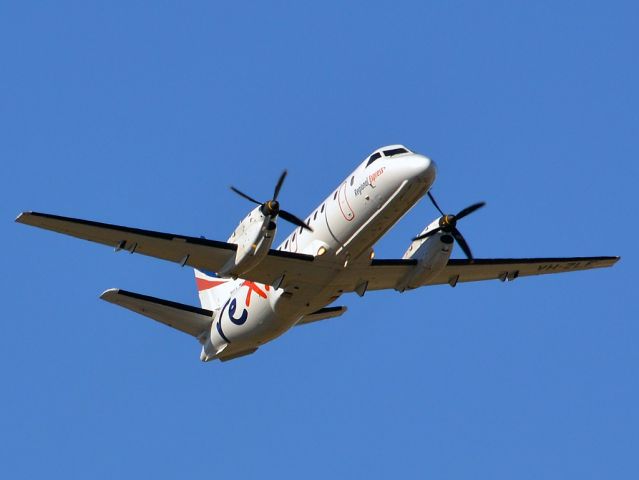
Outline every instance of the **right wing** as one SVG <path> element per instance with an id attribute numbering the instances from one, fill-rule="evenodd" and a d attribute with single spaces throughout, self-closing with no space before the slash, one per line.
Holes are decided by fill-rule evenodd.
<path id="1" fill-rule="evenodd" d="M 58 232 L 86 240 L 99 243 L 132 253 L 137 253 L 177 263 L 215 272 L 221 270 L 229 259 L 235 255 L 237 248 L 236 244 L 200 238 L 115 225 L 37 212 L 23 212 L 16 218 L 16 222 Z M 247 274 L 241 275 L 248 280 L 272 285 L 283 275 L 285 279 L 282 286 L 286 289 L 304 284 L 311 285 L 324 285 L 334 274 L 334 269 L 325 264 L 321 265 L 314 262 L 314 256 L 271 249 L 263 260 Z"/>
<path id="2" fill-rule="evenodd" d="M 532 258 L 510 259 L 476 259 L 472 260 L 458 259 L 450 259 L 444 269 L 435 276 L 419 286 L 446 284 L 453 286 L 460 282 L 469 282 L 498 279 L 502 281 L 528 276 L 551 274 L 599 268 L 611 267 L 618 261 L 620 257 L 568 257 L 564 258 Z M 341 288 L 345 291 L 357 291 L 358 286 L 366 285 L 365 290 L 393 289 L 408 275 L 415 269 L 418 263 L 416 260 L 389 259 L 374 260 L 368 265 L 353 269 L 339 278 Z"/>
<path id="3" fill-rule="evenodd" d="M 612 257 L 583 257 L 549 258 L 496 259 L 476 259 L 472 260 L 460 259 L 449 260 L 447 266 L 432 280 L 427 284 L 449 284 L 453 285 L 458 282 L 470 282 L 495 279 L 503 281 L 516 279 L 520 277 L 551 274 L 610 267 L 618 261 L 620 257 Z"/>

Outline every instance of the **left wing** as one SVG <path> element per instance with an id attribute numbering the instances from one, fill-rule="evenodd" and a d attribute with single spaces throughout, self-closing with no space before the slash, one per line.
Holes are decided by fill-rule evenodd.
<path id="1" fill-rule="evenodd" d="M 184 265 L 188 265 L 202 270 L 219 271 L 236 252 L 237 248 L 236 244 L 200 238 L 115 225 L 37 212 L 25 212 L 16 217 L 16 222 L 50 230 L 110 246 L 116 249 L 150 256 Z M 328 265 L 318 265 L 310 255 L 274 250 L 270 250 L 265 258 L 253 269 L 243 276 L 248 280 L 272 285 L 284 275 L 285 280 L 282 286 L 286 288 L 293 288 L 302 284 L 321 285 L 334 275 L 334 270 Z"/>

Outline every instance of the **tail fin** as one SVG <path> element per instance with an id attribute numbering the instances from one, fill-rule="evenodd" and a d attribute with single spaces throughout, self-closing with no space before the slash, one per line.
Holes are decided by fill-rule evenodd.
<path id="1" fill-rule="evenodd" d="M 200 301 L 202 308 L 210 310 L 215 310 L 222 306 L 228 299 L 231 293 L 236 286 L 234 280 L 229 278 L 220 278 L 214 273 L 209 272 L 205 273 L 194 268 L 195 277 Z"/>

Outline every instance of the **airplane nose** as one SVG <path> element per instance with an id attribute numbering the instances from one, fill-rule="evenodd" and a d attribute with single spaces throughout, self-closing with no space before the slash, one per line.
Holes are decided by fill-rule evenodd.
<path id="1" fill-rule="evenodd" d="M 419 155 L 415 154 L 411 160 L 411 165 L 413 172 L 413 177 L 429 185 L 433 183 L 436 177 L 437 170 L 435 162 L 429 158 L 423 155 Z"/>

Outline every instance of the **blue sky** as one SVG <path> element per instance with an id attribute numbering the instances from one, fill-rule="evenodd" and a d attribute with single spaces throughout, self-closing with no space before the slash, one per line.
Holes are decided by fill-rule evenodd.
<path id="1" fill-rule="evenodd" d="M 7 478 L 229 477 L 325 478 L 329 476 L 505 479 L 634 478 L 639 470 L 639 332 L 636 297 L 637 173 L 639 126 L 637 2 L 377 2 L 3 2 L 0 6 L 0 85 L 1 231 L 4 245 L 3 318 L 0 339 L 0 471 Z M 623 260 L 612 269 L 522 280 L 430 288 L 403 294 L 384 292 L 340 298 L 350 309 L 346 317 L 293 330 L 251 357 L 221 365 L 199 363 L 199 346 L 191 338 L 97 299 L 102 291 L 113 286 L 196 305 L 197 297 L 191 270 L 147 258 L 114 253 L 107 248 L 12 223 L 21 210 L 34 210 L 224 240 L 251 206 L 227 190 L 230 183 L 265 199 L 283 168 L 290 170 L 281 198 L 284 208 L 306 216 L 371 150 L 392 142 L 404 144 L 435 159 L 440 170 L 433 191 L 446 210 L 454 211 L 481 199 L 489 205 L 462 223 L 463 231 L 477 257 L 621 255 Z M 437 215 L 432 206 L 423 200 L 378 244 L 377 257 L 400 257 L 412 237 Z M 290 229 L 282 222 L 280 238 Z"/>

